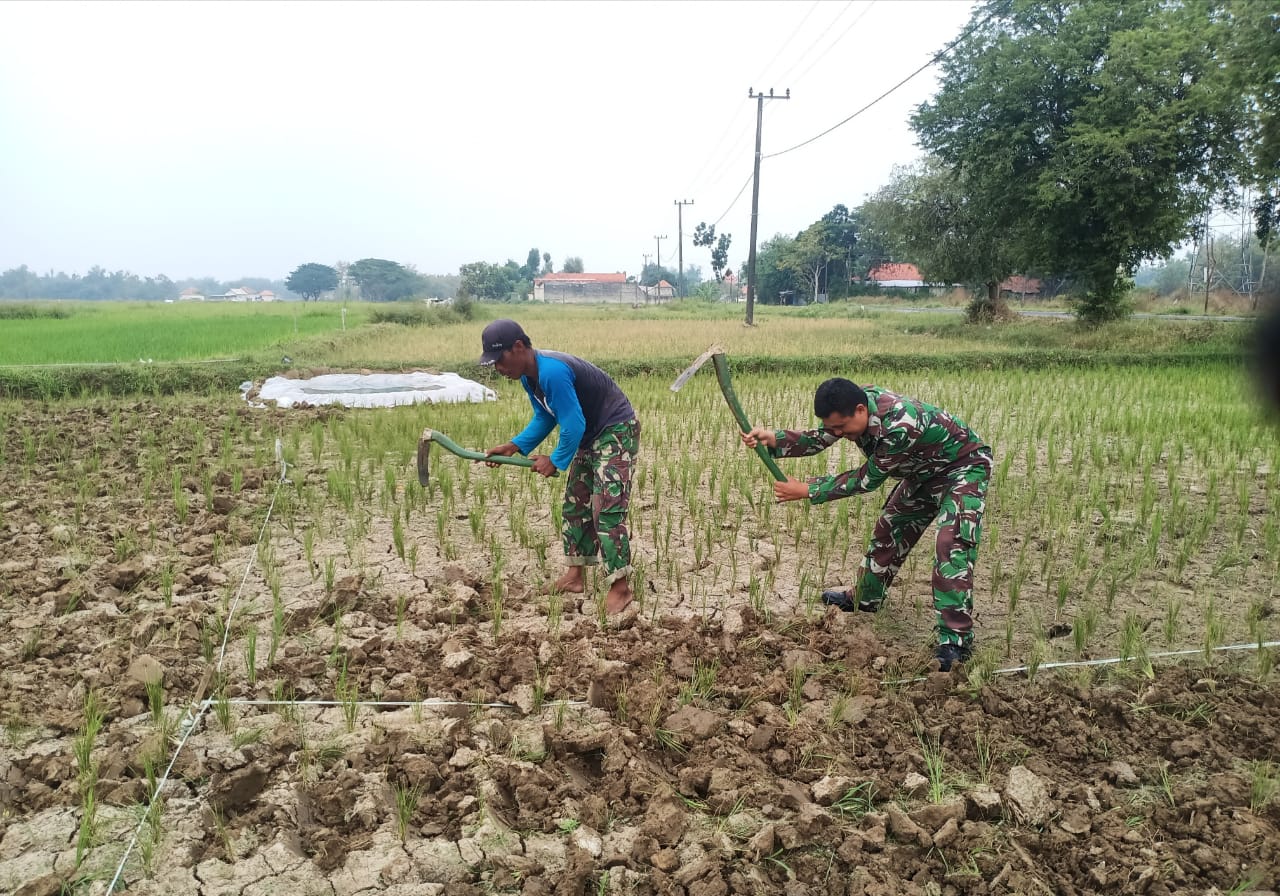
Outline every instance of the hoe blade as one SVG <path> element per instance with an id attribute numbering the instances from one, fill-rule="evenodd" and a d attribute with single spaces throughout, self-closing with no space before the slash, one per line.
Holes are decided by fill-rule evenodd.
<path id="1" fill-rule="evenodd" d="M 717 354 L 724 354 L 724 348 L 717 344 L 712 346 L 703 353 L 684 371 L 679 375 L 670 387 L 671 392 L 678 392 L 705 363 Z"/>
<path id="2" fill-rule="evenodd" d="M 432 433 L 431 429 L 425 429 L 418 444 L 417 453 L 417 471 L 419 483 L 425 488 L 429 485 L 430 457 L 432 445 Z"/>

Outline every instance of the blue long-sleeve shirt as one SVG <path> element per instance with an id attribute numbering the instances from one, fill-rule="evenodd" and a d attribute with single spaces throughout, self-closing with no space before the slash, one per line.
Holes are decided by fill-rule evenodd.
<path id="1" fill-rule="evenodd" d="M 626 395 L 606 373 L 583 359 L 562 352 L 535 351 L 537 358 L 537 382 L 532 382 L 528 376 L 520 378 L 533 407 L 534 415 L 530 422 L 512 441 L 524 456 L 537 447 L 558 424 L 560 428 L 559 442 L 549 458 L 557 469 L 567 469 L 580 447 L 592 443 L 604 428 L 632 419 L 636 415 Z"/>

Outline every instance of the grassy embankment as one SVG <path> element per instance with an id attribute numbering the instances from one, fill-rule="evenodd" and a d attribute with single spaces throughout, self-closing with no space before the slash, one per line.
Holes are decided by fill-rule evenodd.
<path id="1" fill-rule="evenodd" d="M 946 311 L 910 313 L 845 304 L 796 309 L 759 306 L 753 327 L 742 326 L 743 307 L 689 302 L 642 308 L 623 306 L 477 306 L 474 321 L 437 311 L 405 316 L 413 325 L 388 322 L 410 309 L 406 306 L 348 305 L 320 304 L 234 305 L 171 305 L 62 302 L 10 307 L 31 310 L 33 316 L 0 320 L 0 397 L 29 398 L 189 392 L 218 394 L 289 368 L 310 370 L 451 370 L 481 376 L 475 362 L 480 331 L 487 319 L 510 314 L 524 323 L 536 345 L 588 356 L 616 375 L 674 374 L 714 342 L 725 346 L 737 371 L 818 372 L 837 370 L 868 379 L 883 371 L 1052 368 L 1165 364 L 1238 363 L 1244 354 L 1247 324 L 1133 320 L 1091 330 L 1069 320 L 1027 319 L 994 327 L 973 327 Z"/>

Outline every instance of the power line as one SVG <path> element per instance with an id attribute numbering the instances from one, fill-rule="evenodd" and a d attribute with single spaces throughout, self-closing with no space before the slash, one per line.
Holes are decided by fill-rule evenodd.
<path id="1" fill-rule="evenodd" d="M 799 82 L 812 70 L 814 66 L 828 55 L 866 15 L 875 4 L 877 0 L 872 1 L 855 17 L 841 34 L 822 53 L 815 57 L 800 75 L 793 79 L 793 85 Z"/>
<path id="2" fill-rule="evenodd" d="M 767 65 L 761 76 L 755 80 L 760 83 L 768 83 L 771 81 L 778 81 L 782 80 L 781 78 L 773 79 L 766 79 L 769 69 L 781 56 L 784 50 L 788 47 L 805 23 L 820 4 L 822 0 L 815 0 L 815 1 L 790 35 Z"/>
<path id="3" fill-rule="evenodd" d="M 730 203 L 728 207 L 711 226 L 718 226 L 721 221 L 732 209 L 747 187 L 752 181 L 754 173 L 748 175 L 742 186 L 735 197 Z"/>
<path id="4" fill-rule="evenodd" d="M 738 145 L 743 134 L 750 130 L 750 118 L 745 118 L 743 124 L 723 154 L 719 152 L 735 123 L 743 113 L 743 106 L 735 106 L 735 110 L 724 127 L 719 138 L 694 177 L 687 193 L 697 192 L 692 188 L 702 185 L 701 177 L 709 168 L 718 172 L 722 171 L 734 147 Z M 765 74 L 781 56 L 823 0 L 815 1 L 764 69 Z M 709 184 L 719 182 L 719 173 L 715 178 L 708 180 Z M 763 75 L 755 80 L 759 83 L 767 83 Z M 719 159 L 715 165 L 711 164 L 713 159 Z"/>
<path id="5" fill-rule="evenodd" d="M 955 39 L 909 75 L 838 123 L 809 139 L 783 150 L 763 156 L 764 159 L 773 158 L 793 151 L 814 142 L 841 127 L 872 107 L 907 83 L 926 69 L 935 64 L 971 33 L 994 18 L 996 12 L 992 12 L 985 19 L 968 27 Z"/>
<path id="6" fill-rule="evenodd" d="M 814 40 L 803 54 L 778 78 L 770 80 L 776 82 L 786 80 L 788 74 L 806 59 L 813 50 L 852 6 L 855 0 L 850 0 Z M 829 51 L 829 47 L 822 55 Z"/>

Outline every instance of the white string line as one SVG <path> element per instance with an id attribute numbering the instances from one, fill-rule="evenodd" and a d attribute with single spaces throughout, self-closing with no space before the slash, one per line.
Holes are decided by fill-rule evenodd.
<path id="1" fill-rule="evenodd" d="M 1072 661 L 1058 661 L 1042 663 L 1035 666 L 1035 670 L 1111 665 L 1141 659 L 1138 655 L 1126 657 L 1117 657 Z M 1212 648 L 1207 652 L 1216 652 L 1250 650 L 1260 650 L 1265 648 L 1280 647 L 1280 641 L 1268 641 L 1224 645 Z M 1197 648 L 1144 654 L 1145 658 L 1150 659 L 1206 654 L 1205 648 Z M 1003 675 L 1030 671 L 1032 667 L 1027 665 L 992 670 L 992 675 Z M 923 676 L 885 681 L 885 685 L 896 685 L 928 680 Z"/>
<path id="2" fill-rule="evenodd" d="M 494 708 L 518 710 L 518 706 L 509 703 L 447 700 L 431 698 L 417 701 L 348 701 L 324 699 L 276 700 L 245 698 L 236 698 L 225 701 L 230 705 L 269 706 L 321 706 L 325 707 L 348 706 L 397 707 L 465 706 L 476 708 Z M 543 706 L 588 706 L 589 702 L 578 700 L 543 700 Z"/>
<path id="3" fill-rule="evenodd" d="M 397 707 L 430 706 L 466 706 L 476 708 L 519 709 L 515 705 L 498 702 L 457 701 L 432 699 L 420 701 L 357 701 L 317 700 L 266 700 L 238 698 L 225 701 L 230 705 L 279 706 L 368 706 Z M 138 824 L 107 892 L 107 896 L 111 895 L 152 808 L 162 791 L 182 749 L 201 718 L 214 701 L 207 698 L 200 704 L 200 709 L 178 745 L 162 778 L 158 781 L 147 810 Z M 1114 657 L 1094 660 L 1050 662 L 1038 665 L 1037 669 L 1097 666 L 1124 662 L 1134 658 Z M 1280 640 L 1255 643 L 1226 645 L 1213 648 L 1211 652 L 1253 650 L 1280 646 Z M 1176 651 L 1165 651 L 1147 655 L 1148 659 L 1203 654 L 1202 649 L 1185 649 Z M 1010 674 L 1029 670 L 1029 665 L 997 669 L 991 674 Z M 588 706 L 588 702 L 578 700 L 566 701 L 552 701 L 552 706 Z M 886 681 L 886 686 L 925 681 L 923 677 Z"/>
<path id="4" fill-rule="evenodd" d="M 281 485 L 285 482 L 288 464 L 283 460 L 280 439 L 276 439 L 275 444 L 277 459 L 280 464 L 280 475 L 267 510 L 258 539 L 246 565 L 245 571 L 223 624 L 224 634 L 215 671 L 220 671 L 224 658 L 234 614 L 249 575 L 253 568 L 270 520 L 276 499 L 279 493 Z"/>
<path id="5" fill-rule="evenodd" d="M 313 699 L 303 700 L 269 700 L 238 698 L 225 701 L 228 705 L 247 706 L 317 706 L 408 707 L 459 706 L 514 710 L 520 710 L 516 705 L 499 702 L 487 702 L 428 699 L 420 701 L 346 701 Z M 200 705 L 198 712 L 186 729 L 164 773 L 157 782 L 146 811 L 136 826 L 105 895 L 111 896 L 143 828 L 150 816 L 155 804 L 162 793 L 180 753 L 203 716 L 216 701 L 207 697 Z M 544 708 L 557 706 L 586 707 L 590 703 L 580 700 L 558 700 L 544 702 Z"/>
<path id="6" fill-rule="evenodd" d="M 212 703 L 208 698 L 201 703 L 195 716 L 183 720 L 184 733 L 163 775 L 158 781 L 144 814 L 135 829 L 113 878 L 106 892 L 106 896 L 111 896 L 142 830 L 156 802 L 159 798 L 181 751 L 190 736 L 196 729 L 201 718 Z M 278 437 L 275 441 L 276 460 L 280 463 L 280 475 L 274 491 L 256 544 L 247 564 L 245 573 L 224 623 L 224 636 L 215 672 L 220 670 L 224 657 L 232 620 L 241 593 L 254 564 L 268 525 L 281 485 L 285 482 L 288 464 L 283 460 L 281 442 Z"/>
<path id="7" fill-rule="evenodd" d="M 177 746 L 163 775 L 157 782 L 148 804 L 147 809 L 138 823 L 129 842 L 106 892 L 106 896 L 111 896 L 138 839 L 143 826 L 150 817 L 156 803 L 160 798 L 171 772 L 174 767 L 182 749 L 191 735 L 195 731 L 202 716 L 211 704 L 210 700 L 206 699 L 202 703 L 198 712 L 186 730 Z"/>

